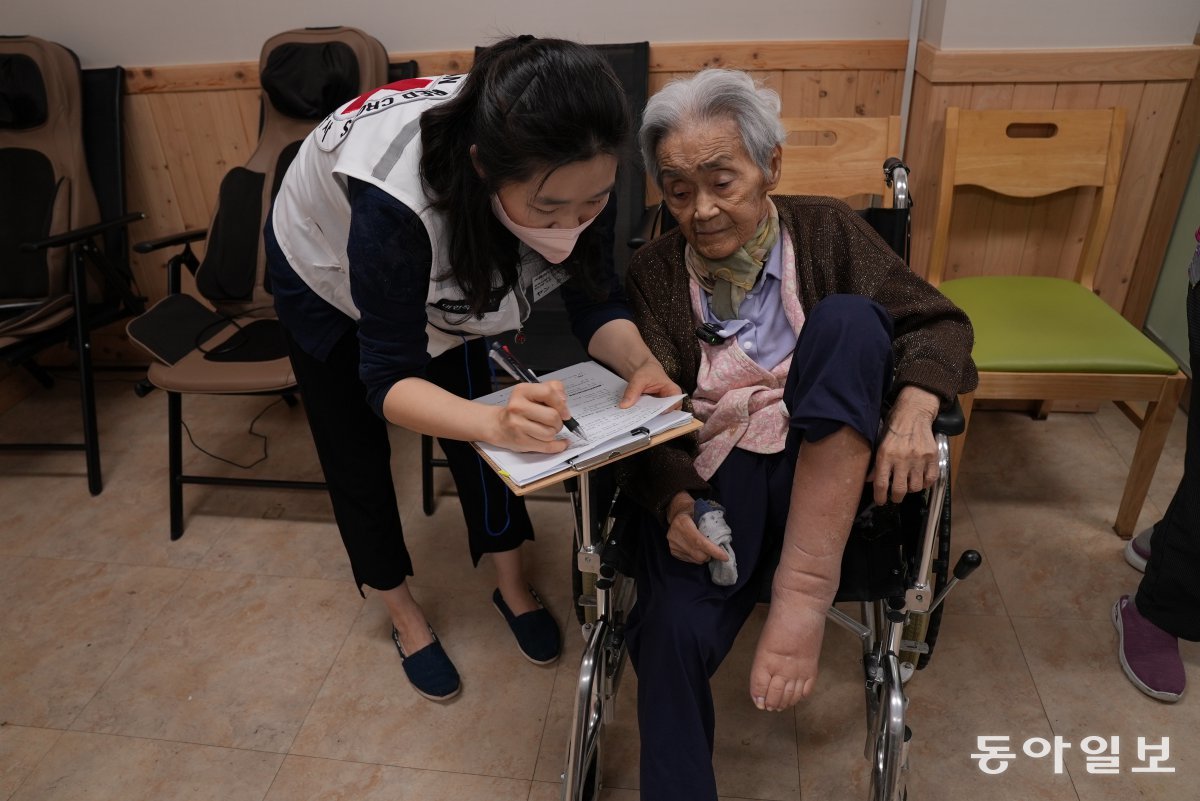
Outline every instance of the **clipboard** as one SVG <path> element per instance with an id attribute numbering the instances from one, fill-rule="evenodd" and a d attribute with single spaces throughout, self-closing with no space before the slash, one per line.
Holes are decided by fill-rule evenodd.
<path id="1" fill-rule="evenodd" d="M 685 424 L 668 429 L 656 435 L 650 435 L 648 429 L 643 429 L 646 433 L 632 442 L 623 443 L 610 451 L 592 456 L 583 460 L 571 460 L 568 467 L 522 486 L 515 483 L 504 471 L 500 470 L 487 454 L 476 445 L 472 444 L 478 454 L 505 483 L 514 495 L 523 496 L 585 474 L 591 470 L 612 464 L 627 457 L 676 438 L 692 433 L 702 428 L 703 422 L 694 418 Z"/>

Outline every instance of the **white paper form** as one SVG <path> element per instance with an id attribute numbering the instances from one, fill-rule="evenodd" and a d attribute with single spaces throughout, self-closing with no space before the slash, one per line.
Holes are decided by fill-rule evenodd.
<path id="1" fill-rule="evenodd" d="M 603 451 L 613 439 L 628 437 L 633 430 L 642 427 L 681 400 L 683 395 L 660 398 L 642 395 L 629 409 L 619 409 L 618 405 L 627 385 L 625 381 L 597 363 L 589 361 L 543 375 L 541 381 L 557 380 L 563 383 L 570 411 L 587 436 L 586 442 L 562 428 L 557 437 L 571 443 L 567 449 L 558 454 L 518 453 L 486 443 L 477 443 L 499 468 L 508 474 L 516 484 L 523 485 L 564 469 L 572 458 L 595 451 Z M 506 404 L 513 387 L 475 399 L 490 405 L 501 406 Z"/>

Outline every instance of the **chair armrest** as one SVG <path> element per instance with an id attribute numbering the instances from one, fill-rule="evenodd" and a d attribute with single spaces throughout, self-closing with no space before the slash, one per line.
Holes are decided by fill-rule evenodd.
<path id="1" fill-rule="evenodd" d="M 65 232 L 39 241 L 23 243 L 18 248 L 23 252 L 31 252 L 73 244 L 112 229 L 127 226 L 132 223 L 145 218 L 145 214 L 138 212 L 133 212 L 111 220 L 105 221 L 81 228 Z"/>
<path id="2" fill-rule="evenodd" d="M 193 229 L 187 231 L 152 240 L 147 240 L 136 243 L 133 247 L 134 251 L 140 254 L 144 254 L 168 247 L 182 245 L 203 239 L 207 236 L 208 229 Z"/>
<path id="3" fill-rule="evenodd" d="M 965 418 L 960 404 L 956 397 L 952 407 L 940 411 L 933 423 L 932 429 L 935 434 L 944 434 L 948 436 L 956 436 L 962 434 L 965 430 L 966 425 Z"/>

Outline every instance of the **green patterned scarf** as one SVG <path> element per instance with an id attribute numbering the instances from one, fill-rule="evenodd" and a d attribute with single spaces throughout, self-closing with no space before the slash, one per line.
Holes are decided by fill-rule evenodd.
<path id="1" fill-rule="evenodd" d="M 685 261 L 690 274 L 711 297 L 711 304 L 716 315 L 723 320 L 737 319 L 739 307 L 747 292 L 753 288 L 768 256 L 778 240 L 779 230 L 778 212 L 771 200 L 767 198 L 768 214 L 751 239 L 726 258 L 713 261 L 704 258 L 688 244 L 685 249 Z"/>

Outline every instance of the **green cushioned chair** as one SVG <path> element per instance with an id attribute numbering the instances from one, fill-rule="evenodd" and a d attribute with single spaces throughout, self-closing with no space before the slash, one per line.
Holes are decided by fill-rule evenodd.
<path id="1" fill-rule="evenodd" d="M 1053 400 L 1112 400 L 1141 430 L 1114 527 L 1123 538 L 1132 535 L 1186 379 L 1174 360 L 1093 292 L 1093 280 L 1112 214 L 1124 129 L 1124 109 L 1049 111 L 947 109 L 945 143 L 928 279 L 970 316 L 976 335 L 973 356 L 980 373 L 979 388 L 962 402 L 968 421 L 974 399 L 1042 400 L 1042 417 Z M 1078 187 L 1096 187 L 1096 198 L 1073 279 L 1015 275 L 971 276 L 942 282 L 947 259 L 954 187 L 971 184 L 1009 197 L 1038 197 Z M 963 437 L 956 438 L 952 462 L 955 473 L 962 462 Z M 1148 403 L 1141 415 L 1128 404 L 1141 401 Z"/>

